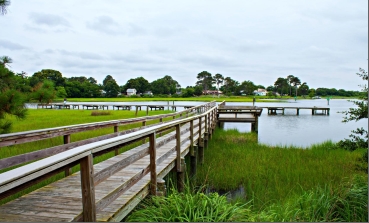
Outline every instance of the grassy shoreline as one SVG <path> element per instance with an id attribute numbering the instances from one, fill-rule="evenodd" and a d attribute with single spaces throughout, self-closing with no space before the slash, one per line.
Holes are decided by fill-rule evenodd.
<path id="1" fill-rule="evenodd" d="M 130 102 L 153 101 L 190 101 L 209 102 L 214 100 L 218 102 L 226 101 L 227 102 L 253 102 L 254 96 L 229 96 L 231 97 L 223 96 L 219 97 L 205 96 L 200 96 L 198 97 L 183 98 L 179 97 L 168 97 L 164 98 L 158 97 L 130 97 L 108 98 L 68 98 L 68 102 Z M 276 97 L 259 96 L 255 96 L 256 102 L 285 102 L 288 100 L 294 100 L 294 97 L 285 96 L 274 98 Z M 331 98 L 332 100 L 337 99 L 358 99 L 355 97 L 348 97 L 334 96 Z M 297 100 L 311 100 L 310 98 L 306 98 L 298 97 Z M 62 102 L 63 100 L 62 98 L 53 100 L 56 102 Z M 326 97 L 322 97 L 322 99 L 313 99 L 316 100 L 326 100 Z"/>
<path id="2" fill-rule="evenodd" d="M 272 201 L 279 202 L 283 202 L 293 196 L 298 196 L 303 192 L 314 188 L 319 185 L 322 186 L 327 185 L 333 188 L 341 184 L 343 180 L 347 180 L 351 181 L 355 175 L 360 175 L 368 179 L 367 170 L 367 165 L 361 160 L 364 150 L 358 150 L 352 152 L 340 149 L 336 149 L 334 143 L 330 142 L 314 145 L 305 149 L 292 146 L 288 147 L 270 146 L 257 143 L 257 136 L 252 133 L 240 133 L 236 130 L 226 130 L 217 129 L 205 152 L 204 159 L 204 165 L 200 166 L 196 178 L 198 184 L 205 184 L 218 190 L 231 190 L 238 189 L 241 184 L 244 188 L 246 193 L 242 199 L 249 201 L 253 200 L 253 205 L 258 208 Z"/>

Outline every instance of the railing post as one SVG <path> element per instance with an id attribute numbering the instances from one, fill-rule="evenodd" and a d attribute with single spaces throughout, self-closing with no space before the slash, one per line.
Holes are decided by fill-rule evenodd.
<path id="1" fill-rule="evenodd" d="M 114 127 L 114 133 L 117 133 L 119 130 L 119 126 L 117 125 L 115 126 Z M 116 148 L 115 151 L 115 156 L 119 155 L 119 148 Z"/>
<path id="2" fill-rule="evenodd" d="M 157 192 L 157 183 L 156 164 L 156 135 L 157 134 L 153 133 L 149 135 L 149 145 L 150 163 L 150 183 L 151 181 L 150 187 L 150 191 L 151 195 L 156 196 Z"/>
<path id="3" fill-rule="evenodd" d="M 147 104 L 146 109 L 146 116 L 148 116 L 149 112 L 149 106 Z"/>
<path id="4" fill-rule="evenodd" d="M 143 121 L 142 124 L 142 126 L 146 126 L 146 121 Z M 146 139 L 143 139 L 142 141 L 143 145 L 146 141 Z"/>
<path id="5" fill-rule="evenodd" d="M 64 144 L 69 144 L 71 142 L 71 138 L 70 133 L 69 135 L 65 135 L 63 136 L 63 140 Z M 68 167 L 69 168 L 66 168 L 64 172 L 65 172 L 65 177 L 71 175 L 72 173 L 72 168 Z"/>
<path id="6" fill-rule="evenodd" d="M 93 158 L 92 154 L 90 154 L 80 160 L 80 169 L 82 196 L 83 214 L 82 212 L 84 222 L 95 222 L 96 220 L 95 194 L 94 185 L 94 181 L 93 177 L 94 173 L 93 166 Z"/>
<path id="7" fill-rule="evenodd" d="M 181 148 L 180 126 L 179 124 L 175 126 L 176 130 L 176 164 L 177 172 L 182 172 L 181 165 L 181 150 L 180 146 Z"/>

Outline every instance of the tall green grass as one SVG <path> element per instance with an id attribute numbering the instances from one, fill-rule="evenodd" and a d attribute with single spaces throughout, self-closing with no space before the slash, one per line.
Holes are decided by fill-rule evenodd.
<path id="1" fill-rule="evenodd" d="M 184 193 L 180 193 L 176 190 L 172 188 L 171 193 L 166 197 L 153 196 L 141 202 L 135 211 L 125 219 L 125 221 L 132 222 L 220 222 L 245 221 L 249 218 L 250 210 L 245 208 L 246 204 L 234 203 L 232 204 L 228 202 L 225 196 L 221 196 L 217 193 L 204 194 L 200 191 L 191 190 L 187 183 L 186 191 Z"/>
<path id="2" fill-rule="evenodd" d="M 295 195 L 299 196 L 304 191 L 309 190 L 318 186 L 328 186 L 333 188 L 341 183 L 343 179 L 351 179 L 355 174 L 363 176 L 367 178 L 367 173 L 357 168 L 358 164 L 361 163 L 360 159 L 364 151 L 357 151 L 351 152 L 343 150 L 335 149 L 334 143 L 328 142 L 305 149 L 293 147 L 268 146 L 257 143 L 257 135 L 250 133 L 240 133 L 236 130 L 230 130 L 226 131 L 217 129 L 205 152 L 204 160 L 204 164 L 198 168 L 198 173 L 196 177 L 198 184 L 207 184 L 211 189 L 220 190 L 234 190 L 242 186 L 247 194 L 242 198 L 248 201 L 252 201 L 254 208 L 261 208 L 272 203 L 282 202 L 290 197 Z"/>
<path id="3" fill-rule="evenodd" d="M 232 202 L 228 202 L 226 196 L 216 193 L 203 193 L 203 188 L 195 190 L 189 190 L 192 186 L 187 180 L 185 192 L 180 193 L 172 186 L 167 197 L 148 197 L 141 202 L 125 220 L 133 222 L 230 222 L 234 221 L 239 222 L 340 222 L 368 222 L 368 185 L 364 176 L 355 176 L 352 183 L 346 182 L 333 186 L 317 186 L 309 190 L 303 190 L 301 194 L 288 197 L 285 201 L 271 204 L 265 206 L 261 209 L 256 209 L 250 204 L 253 202 L 243 203 L 240 201 Z"/>

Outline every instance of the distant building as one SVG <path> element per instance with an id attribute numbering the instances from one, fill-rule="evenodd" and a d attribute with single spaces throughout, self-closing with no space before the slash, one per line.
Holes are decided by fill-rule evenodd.
<path id="1" fill-rule="evenodd" d="M 127 91 L 126 91 L 128 96 L 132 95 L 136 95 L 137 92 L 136 89 L 132 88 L 134 89 L 127 89 Z"/>
<path id="2" fill-rule="evenodd" d="M 152 96 L 154 94 L 150 91 L 146 91 L 142 94 L 144 95 L 148 95 Z"/>
<path id="3" fill-rule="evenodd" d="M 266 92 L 268 91 L 264 89 L 260 89 L 260 88 L 256 90 L 252 93 L 255 95 L 260 96 L 266 96 L 268 92 Z"/>

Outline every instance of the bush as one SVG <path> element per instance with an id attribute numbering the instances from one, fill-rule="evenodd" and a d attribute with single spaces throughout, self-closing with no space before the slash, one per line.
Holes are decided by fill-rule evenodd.
<path id="1" fill-rule="evenodd" d="M 163 197 L 153 196 L 146 200 L 140 203 L 138 210 L 133 212 L 130 216 L 127 217 L 126 221 L 137 222 L 220 222 L 243 221 L 247 221 L 249 216 L 250 210 L 246 208 L 238 203 L 232 204 L 228 203 L 225 196 L 221 196 L 217 193 L 204 194 L 198 191 L 192 193 L 188 190 L 184 193 L 180 193 L 173 189 L 172 192 L 168 197 Z"/>

